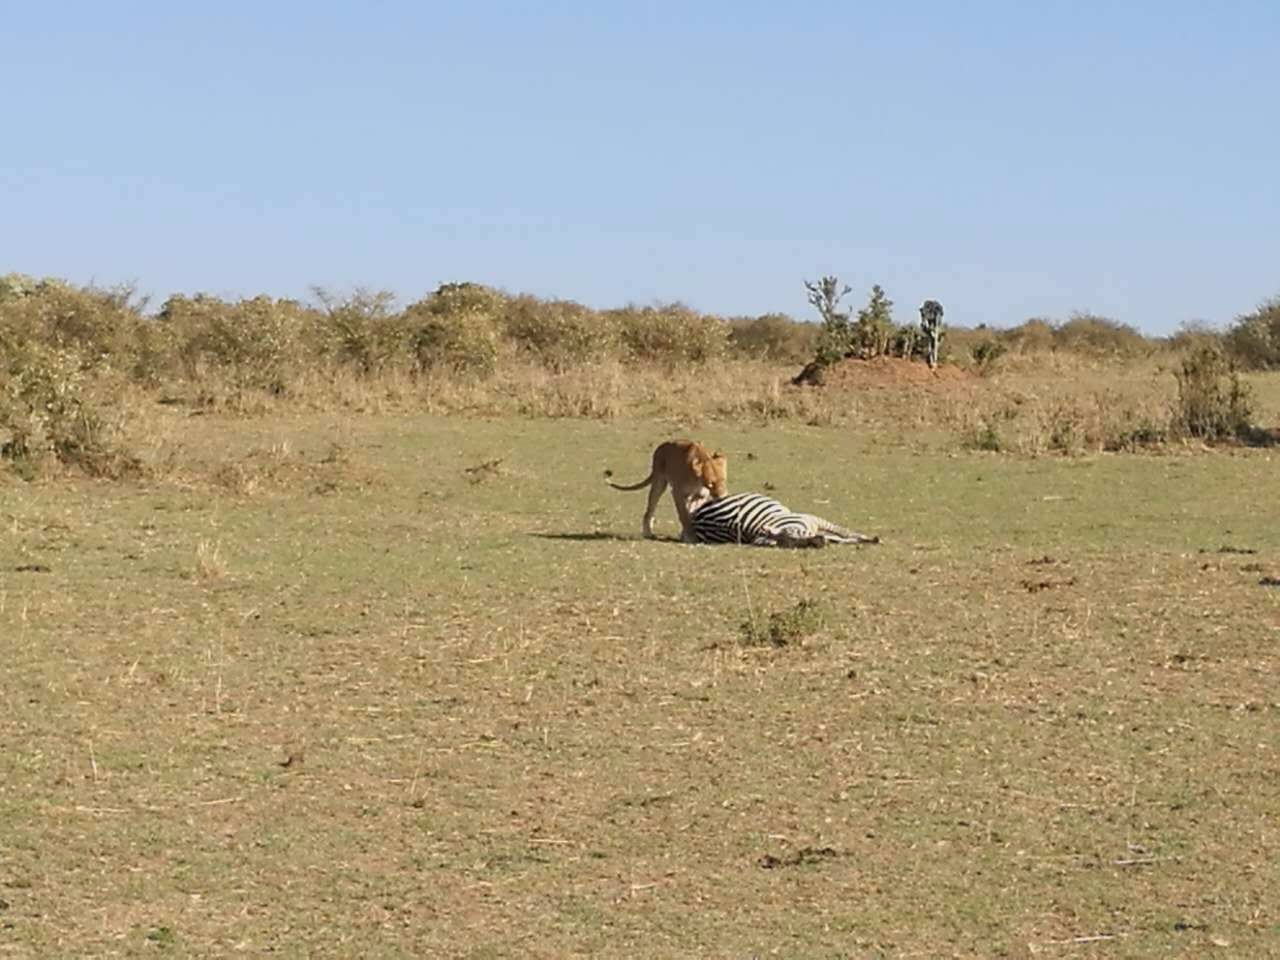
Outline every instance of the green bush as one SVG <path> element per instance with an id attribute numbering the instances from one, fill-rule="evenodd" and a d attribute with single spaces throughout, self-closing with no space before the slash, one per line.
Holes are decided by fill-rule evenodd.
<path id="1" fill-rule="evenodd" d="M 0 331 L 18 341 L 39 343 L 52 349 L 75 352 L 84 366 L 113 365 L 123 369 L 130 369 L 137 328 L 143 320 L 132 302 L 132 290 L 103 290 L 91 287 L 79 288 L 58 280 L 50 279 L 36 281 L 21 274 L 10 274 L 0 279 Z"/>
<path id="2" fill-rule="evenodd" d="M 816 324 L 800 322 L 780 313 L 769 313 L 752 318 L 748 317 L 736 318 L 729 322 L 729 343 L 735 353 L 752 358 L 791 363 L 807 361 L 815 355 L 820 328 Z"/>
<path id="3" fill-rule="evenodd" d="M 1004 343 L 993 338 L 978 341 L 970 347 L 970 354 L 975 370 L 981 374 L 985 375 L 991 372 L 999 358 L 1007 352 L 1007 348 Z"/>
<path id="4" fill-rule="evenodd" d="M 548 368 L 558 372 L 610 355 L 617 344 L 617 333 L 609 319 L 579 304 L 568 301 L 544 301 L 528 296 L 520 296 L 509 301 L 504 312 L 503 325 L 506 335 L 518 348 L 532 355 Z"/>
<path id="5" fill-rule="evenodd" d="M 135 329 L 134 340 L 127 366 L 122 371 L 134 382 L 150 388 L 157 388 L 174 372 L 176 365 L 172 342 L 161 325 L 153 318 L 141 318 Z"/>
<path id="6" fill-rule="evenodd" d="M 927 357 L 927 342 L 919 326 L 911 324 L 895 325 L 890 336 L 887 351 L 889 355 L 905 359 L 914 359 Z"/>
<path id="7" fill-rule="evenodd" d="M 729 343 L 729 325 L 718 317 L 700 314 L 681 304 L 676 303 L 653 307 L 638 308 L 632 307 L 609 311 L 604 315 L 617 325 L 621 342 L 628 358 L 633 360 L 658 362 L 673 365 L 682 363 L 701 364 L 721 359 L 727 351 Z"/>
<path id="8" fill-rule="evenodd" d="M 1169 428 L 1144 412 L 1131 409 L 1121 409 L 1106 425 L 1101 445 L 1104 450 L 1132 452 L 1142 449 L 1161 445 L 1168 440 Z"/>
<path id="9" fill-rule="evenodd" d="M 1216 345 L 1207 345 L 1187 356 L 1175 374 L 1179 391 L 1172 412 L 1172 426 L 1175 433 L 1211 442 L 1229 439 L 1249 440 L 1253 434 L 1251 398 L 1247 385 L 1242 383 L 1223 350 Z"/>
<path id="10" fill-rule="evenodd" d="M 1002 331 L 998 335 L 998 339 L 1011 350 L 1023 354 L 1051 351 L 1055 345 L 1055 330 L 1050 322 L 1041 318 L 1032 318 L 1017 327 Z"/>
<path id="11" fill-rule="evenodd" d="M 979 422 L 971 428 L 966 439 L 966 446 L 971 449 L 988 452 L 1000 452 L 1004 447 L 996 418 L 988 415 L 981 418 Z"/>
<path id="12" fill-rule="evenodd" d="M 1048 450 L 1058 453 L 1073 455 L 1083 452 L 1090 444 L 1090 426 L 1088 413 L 1076 399 L 1064 398 L 1050 403 L 1044 415 L 1043 428 L 1043 442 Z"/>
<path id="13" fill-rule="evenodd" d="M 494 372 L 497 360 L 500 326 L 507 301 L 505 296 L 489 288 L 473 283 L 444 284 L 431 295 L 409 306 L 404 313 L 403 322 L 408 334 L 409 348 L 416 367 L 421 372 L 445 370 L 478 376 L 488 376 Z"/>
<path id="14" fill-rule="evenodd" d="M 232 364 L 239 353 L 238 344 L 242 338 L 233 335 L 229 328 L 233 326 L 227 319 L 232 310 L 232 305 L 215 297 L 197 293 L 194 297 L 174 294 L 164 302 L 157 317 L 162 342 L 166 343 L 188 379 L 194 379 L 201 371 L 204 365 L 219 366 Z"/>
<path id="15" fill-rule="evenodd" d="M 1251 313 L 1239 316 L 1223 338 L 1226 351 L 1237 364 L 1245 369 L 1264 370 L 1280 369 L 1280 296 L 1266 301 Z"/>
<path id="16" fill-rule="evenodd" d="M 0 276 L 0 304 L 10 301 L 23 298 L 34 292 L 38 282 L 29 276 L 18 273 L 10 273 Z"/>
<path id="17" fill-rule="evenodd" d="M 793 382 L 799 382 L 803 379 L 816 383 L 821 382 L 823 368 L 853 354 L 854 350 L 853 329 L 851 325 L 849 311 L 841 308 L 840 302 L 852 289 L 847 285 L 842 285 L 835 275 L 824 275 L 819 281 L 804 281 L 808 302 L 818 311 L 821 321 L 816 339 L 813 359 Z"/>
<path id="18" fill-rule="evenodd" d="M 1165 342 L 1167 347 L 1178 352 L 1187 353 L 1212 344 L 1224 345 L 1224 335 L 1203 321 L 1189 321 L 1181 323 L 1173 335 L 1167 338 Z M 1245 365 L 1241 359 L 1232 357 L 1238 363 Z"/>
<path id="19" fill-rule="evenodd" d="M 0 456 L 9 461 L 21 475 L 30 477 L 42 461 L 50 458 L 64 465 L 74 466 L 93 476 L 116 476 L 137 467 L 137 462 L 116 449 L 111 440 L 111 433 L 102 415 L 86 394 L 86 375 L 81 356 L 69 350 L 53 348 L 29 341 L 20 345 L 0 337 Z"/>
<path id="20" fill-rule="evenodd" d="M 1055 346 L 1069 352 L 1100 357 L 1137 357 L 1151 352 L 1152 344 L 1133 327 L 1107 318 L 1085 313 L 1076 313 L 1054 331 Z"/>
<path id="21" fill-rule="evenodd" d="M 499 320 L 510 298 L 499 290 L 475 282 L 442 283 L 430 296 L 419 302 L 426 311 L 434 315 L 444 317 L 462 314 L 475 314 L 487 316 L 495 322 Z"/>
<path id="22" fill-rule="evenodd" d="M 889 300 L 881 287 L 877 284 L 873 286 L 867 305 L 857 312 L 857 319 L 852 328 L 852 349 L 857 355 L 867 358 L 882 356 L 888 353 L 894 330 L 892 315 L 893 301 Z"/>
<path id="23" fill-rule="evenodd" d="M 233 303 L 201 294 L 194 297 L 172 296 L 163 305 L 154 326 L 138 339 L 138 356 L 151 355 L 150 365 L 162 364 L 166 355 L 172 355 L 186 378 L 195 382 L 206 370 L 216 370 L 229 377 L 236 386 L 278 393 L 285 391 L 295 366 L 306 359 L 303 355 L 304 332 L 308 329 L 308 313 L 296 303 L 262 296 Z"/>
<path id="24" fill-rule="evenodd" d="M 392 368 L 408 358 L 411 339 L 411 332 L 403 315 L 393 312 L 394 296 L 388 292 L 359 290 L 341 299 L 333 297 L 321 288 L 314 288 L 313 293 L 323 309 L 317 321 L 318 331 L 313 337 L 313 350 L 339 364 L 352 366 L 363 376 L 372 376 Z"/>

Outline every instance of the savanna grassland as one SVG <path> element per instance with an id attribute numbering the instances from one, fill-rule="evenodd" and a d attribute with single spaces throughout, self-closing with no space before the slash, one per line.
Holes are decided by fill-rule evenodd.
<path id="1" fill-rule="evenodd" d="M 717 352 L 672 363 L 614 352 L 583 362 L 518 359 L 496 338 L 493 369 L 284 364 L 290 355 L 216 364 L 189 340 L 151 341 L 153 379 L 128 364 L 142 342 L 130 332 L 112 354 L 49 336 L 7 368 L 6 456 L 0 471 L 0 956 L 677 957 L 1280 957 L 1280 704 L 1275 679 L 1280 611 L 1280 533 L 1274 510 L 1280 383 L 1273 372 L 1247 374 L 1254 442 L 1210 446 L 1177 430 L 1179 355 L 1171 345 L 1117 358 L 1019 350 L 926 380 L 890 361 L 847 361 L 820 387 L 791 387 L 794 362 Z M 638 537 L 644 494 L 608 490 L 601 471 L 639 480 L 656 441 L 692 434 L 728 454 L 731 490 L 760 490 L 883 539 L 880 545 L 805 551 L 696 547 Z M 677 532 L 668 499 L 658 529 Z"/>

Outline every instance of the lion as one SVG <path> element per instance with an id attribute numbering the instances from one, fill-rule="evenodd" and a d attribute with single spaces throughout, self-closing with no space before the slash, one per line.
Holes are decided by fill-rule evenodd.
<path id="1" fill-rule="evenodd" d="M 727 460 L 720 451 L 710 452 L 699 442 L 688 440 L 675 440 L 662 443 L 653 451 L 651 472 L 643 481 L 630 485 L 617 484 L 611 479 L 612 471 L 605 470 L 606 483 L 617 490 L 631 491 L 650 486 L 648 500 L 642 523 L 643 536 L 655 539 L 652 525 L 656 507 L 669 484 L 681 526 L 681 540 L 691 542 L 690 514 L 705 502 L 727 495 Z"/>

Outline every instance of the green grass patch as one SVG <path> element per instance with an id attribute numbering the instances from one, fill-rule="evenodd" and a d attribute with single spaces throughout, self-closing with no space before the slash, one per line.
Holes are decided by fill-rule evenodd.
<path id="1" fill-rule="evenodd" d="M 172 474 L 146 480 L 51 479 L 0 484 L 0 703 L 8 736 L 0 758 L 0 952 L 21 956 L 227 955 L 492 956 L 1061 956 L 1267 956 L 1280 951 L 1274 783 L 1280 778 L 1275 678 L 1280 594 L 1259 581 L 1280 574 L 1280 528 L 1261 521 L 1255 492 L 1275 483 L 1268 450 L 1025 458 L 908 447 L 867 431 L 799 425 L 452 418 L 348 413 L 245 419 L 166 408 L 160 426 L 183 436 Z M 688 432 L 728 453 L 732 490 L 769 490 L 785 503 L 883 537 L 876 550 L 795 551 L 682 545 L 669 499 L 658 514 L 660 541 L 639 538 L 644 495 L 605 488 L 602 469 L 640 476 L 656 441 Z M 216 479 L 226 463 L 244 467 L 234 483 Z"/>

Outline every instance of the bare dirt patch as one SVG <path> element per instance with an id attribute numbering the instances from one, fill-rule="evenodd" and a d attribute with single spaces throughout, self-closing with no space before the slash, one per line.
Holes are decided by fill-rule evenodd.
<path id="1" fill-rule="evenodd" d="M 819 370 L 811 365 L 799 374 L 794 381 L 797 385 L 808 384 L 840 389 L 848 389 L 938 386 L 974 383 L 978 378 L 972 372 L 951 364 L 943 364 L 934 369 L 919 361 L 883 356 L 870 359 L 847 358 Z"/>

